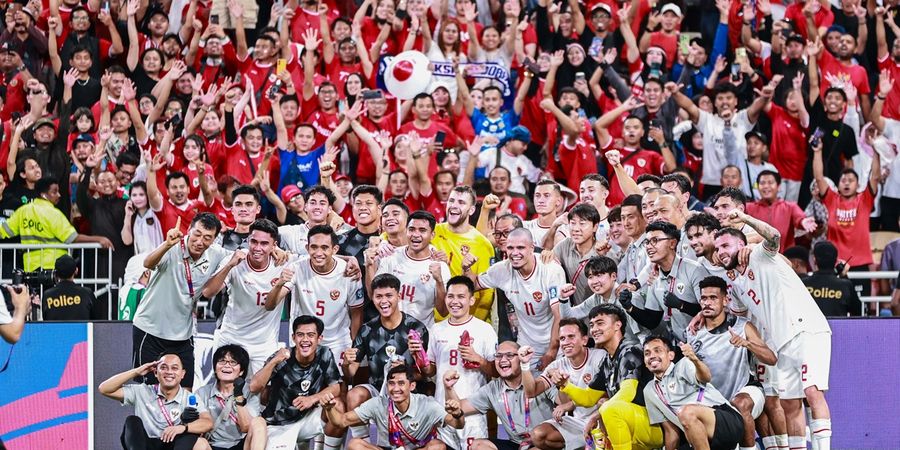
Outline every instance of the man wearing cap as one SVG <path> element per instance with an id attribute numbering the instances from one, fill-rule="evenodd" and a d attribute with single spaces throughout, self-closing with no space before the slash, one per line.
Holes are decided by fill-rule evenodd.
<path id="1" fill-rule="evenodd" d="M 283 187 L 280 192 L 280 199 L 286 207 L 286 215 L 284 221 L 281 221 L 281 225 L 300 225 L 304 223 L 303 216 L 305 216 L 304 210 L 305 206 L 305 199 L 302 190 L 296 185 L 292 184 Z"/>
<path id="2" fill-rule="evenodd" d="M 7 22 L 10 15 L 14 22 L 12 29 L 5 28 L 0 36 L 0 42 L 8 43 L 11 48 L 15 48 L 17 52 L 22 58 L 25 65 L 31 73 L 37 73 L 43 64 L 43 55 L 47 55 L 47 38 L 35 25 L 35 14 L 29 7 L 17 2 L 11 3 L 6 12 Z"/>
<path id="3" fill-rule="evenodd" d="M 683 16 L 680 7 L 673 3 L 667 3 L 661 8 L 659 13 L 651 13 L 648 18 L 646 30 L 642 35 L 639 44 L 640 53 L 646 53 L 650 46 L 654 46 L 662 48 L 667 58 L 666 69 L 671 69 L 676 58 L 672 55 L 676 55 L 678 50 L 678 39 L 680 23 Z M 657 25 L 662 25 L 659 30 L 654 31 Z"/>
<path id="4" fill-rule="evenodd" d="M 759 200 L 745 204 L 745 209 L 748 214 L 773 226 L 780 232 L 782 237 L 780 251 L 784 251 L 785 249 L 794 245 L 794 230 L 799 228 L 811 233 L 817 228 L 814 218 L 806 216 L 796 203 L 779 198 L 778 195 L 782 181 L 781 175 L 777 172 L 765 170 L 758 174 L 756 183 L 760 194 Z"/>
<path id="5" fill-rule="evenodd" d="M 42 303 L 42 317 L 44 321 L 85 321 L 99 317 L 92 314 L 92 306 L 95 301 L 94 293 L 85 287 L 75 284 L 73 280 L 79 271 L 77 261 L 67 254 L 58 258 L 55 263 L 55 276 L 58 282 L 54 287 L 44 292 Z"/>
<path id="6" fill-rule="evenodd" d="M 859 299 L 855 288 L 852 282 L 845 278 L 845 274 L 836 272 L 838 252 L 836 247 L 827 240 L 814 245 L 813 252 L 815 267 L 813 274 L 802 279 L 809 292 L 824 315 L 830 317 L 859 316 L 862 311 L 862 304 Z"/>
<path id="7" fill-rule="evenodd" d="M 747 154 L 745 159 L 736 153 L 731 153 L 728 163 L 738 168 L 740 172 L 741 183 L 740 188 L 746 197 L 755 200 L 760 198 L 757 182 L 757 178 L 760 173 L 764 171 L 778 172 L 778 169 L 771 163 L 763 159 L 768 151 L 769 137 L 757 129 L 748 132 L 744 135 L 747 143 Z M 779 186 L 777 196 L 784 199 L 784 190 L 783 186 Z"/>
<path id="8" fill-rule="evenodd" d="M 525 180 L 535 183 L 540 179 L 542 172 L 523 154 L 531 140 L 531 132 L 523 126 L 519 125 L 512 128 L 500 142 L 497 147 L 478 153 L 478 168 L 484 168 L 489 174 L 496 167 L 501 166 L 508 169 L 511 175 L 509 191 L 519 194 L 526 195 Z"/>

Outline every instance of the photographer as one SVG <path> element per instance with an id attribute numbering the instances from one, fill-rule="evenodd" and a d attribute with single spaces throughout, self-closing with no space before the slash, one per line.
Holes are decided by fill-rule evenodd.
<path id="1" fill-rule="evenodd" d="M 63 255 L 55 262 L 55 275 L 58 282 L 54 287 L 44 292 L 42 303 L 42 316 L 44 321 L 86 321 L 92 319 L 92 307 L 96 303 L 93 292 L 89 289 L 74 283 L 75 276 L 79 273 L 78 262 L 69 255 Z M 105 311 L 102 317 L 105 318 Z"/>
<path id="2" fill-rule="evenodd" d="M 837 264 L 838 250 L 832 243 L 825 241 L 817 244 L 813 249 L 813 255 L 816 269 L 811 276 L 803 278 L 803 282 L 824 315 L 828 317 L 839 316 L 857 316 L 861 314 L 862 306 L 853 283 L 846 278 L 846 263 Z"/>
<path id="3" fill-rule="evenodd" d="M 6 343 L 15 344 L 20 339 L 24 328 L 26 317 L 28 316 L 30 307 L 30 297 L 27 287 L 23 285 L 13 286 L 5 286 L 7 293 L 3 294 L 4 302 L 0 304 L 0 335 Z"/>

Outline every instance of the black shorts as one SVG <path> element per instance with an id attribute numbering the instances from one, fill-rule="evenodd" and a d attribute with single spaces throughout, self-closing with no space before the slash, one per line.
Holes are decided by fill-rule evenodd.
<path id="1" fill-rule="evenodd" d="M 733 408 L 725 404 L 713 407 L 715 418 L 715 427 L 713 437 L 709 440 L 710 450 L 733 450 L 738 444 L 743 437 L 745 429 L 742 416 Z"/>
<path id="2" fill-rule="evenodd" d="M 133 326 L 133 366 L 138 367 L 146 363 L 157 360 L 165 353 L 177 354 L 181 359 L 184 368 L 186 372 L 184 377 L 180 384 L 184 388 L 192 389 L 194 380 L 194 346 L 192 338 L 184 341 L 173 341 L 159 338 L 143 331 Z M 158 382 L 153 371 L 142 377 L 138 377 L 137 381 L 147 384 L 157 384 Z"/>
<path id="3" fill-rule="evenodd" d="M 496 446 L 498 450 L 520 450 L 520 445 L 510 440 L 506 440 L 497 438 L 491 438 L 488 440 Z"/>

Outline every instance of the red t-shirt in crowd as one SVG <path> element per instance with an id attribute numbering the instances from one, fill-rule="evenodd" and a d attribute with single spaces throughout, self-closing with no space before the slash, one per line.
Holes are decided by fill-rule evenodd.
<path id="1" fill-rule="evenodd" d="M 643 149 L 628 149 L 623 147 L 616 149 L 622 154 L 621 163 L 625 171 L 631 178 L 636 180 L 640 175 L 649 174 L 662 176 L 665 163 L 663 157 L 658 153 Z M 610 193 L 606 201 L 607 206 L 612 207 L 620 204 L 624 198 L 624 194 L 620 187 L 613 167 L 607 161 L 607 173 L 611 174 L 609 179 L 610 189 Z M 612 146 L 612 138 L 603 149 L 604 154 L 613 149 Z"/>
<path id="2" fill-rule="evenodd" d="M 433 188 L 430 194 L 421 198 L 420 202 L 424 209 L 434 215 L 438 223 L 445 221 L 446 211 L 446 202 L 442 202 L 438 199 L 436 191 Z"/>
<path id="3" fill-rule="evenodd" d="M 852 255 L 851 266 L 869 265 L 873 262 L 870 239 L 870 215 L 874 207 L 874 201 L 875 195 L 867 185 L 865 190 L 852 198 L 847 199 L 830 189 L 826 190 L 825 196 L 822 200 L 828 211 L 828 220 L 827 239 L 835 245 L 838 250 L 838 258 L 847 262 Z"/>
<path id="4" fill-rule="evenodd" d="M 807 143 L 806 130 L 801 124 L 800 119 L 791 115 L 783 108 L 773 104 L 768 113 L 772 126 L 772 135 L 769 160 L 778 170 L 781 176 L 785 179 L 799 181 L 803 179 L 807 156 Z"/>
<path id="5" fill-rule="evenodd" d="M 427 145 L 431 143 L 438 131 L 442 131 L 445 133 L 444 148 L 449 148 L 457 145 L 458 139 L 455 133 L 446 126 L 434 120 L 431 120 L 429 127 L 425 129 L 420 129 L 415 126 L 413 120 L 402 124 L 397 134 L 400 135 L 409 133 L 412 131 L 416 131 L 420 138 Z M 439 170 L 437 164 L 436 153 L 432 153 L 430 157 L 428 177 L 433 177 L 435 173 Z"/>
<path id="6" fill-rule="evenodd" d="M 181 207 L 175 205 L 166 197 L 163 201 L 163 206 L 162 210 L 157 212 L 160 222 L 161 228 L 164 233 L 175 226 L 179 217 L 181 218 L 181 228 L 182 233 L 186 234 L 195 215 L 206 210 L 206 206 L 199 200 L 189 200 Z"/>
<path id="7" fill-rule="evenodd" d="M 238 141 L 238 143 L 224 146 L 228 155 L 229 155 L 225 164 L 225 173 L 232 176 L 242 184 L 250 184 L 255 176 L 259 166 L 264 158 L 264 152 L 260 151 L 256 156 L 251 157 Z M 280 174 L 280 161 L 278 152 L 275 152 L 269 161 L 268 168 L 271 186 L 279 186 Z"/>
<path id="8" fill-rule="evenodd" d="M 358 184 L 375 184 L 375 164 L 369 151 L 368 145 L 361 141 L 359 142 L 358 159 L 356 175 Z M 364 117 L 361 124 L 374 136 L 379 133 L 388 136 L 392 141 L 397 134 L 396 115 L 392 113 L 385 115 L 380 121 L 376 122 Z"/>
<path id="9" fill-rule="evenodd" d="M 882 112 L 882 117 L 900 120 L 900 89 L 892 89 L 888 95 L 885 101 Z M 900 63 L 894 61 L 889 53 L 885 58 L 878 61 L 878 65 L 879 71 L 884 70 L 889 70 L 892 80 L 900 80 Z"/>
<path id="10" fill-rule="evenodd" d="M 784 14 L 784 19 L 791 19 L 794 31 L 802 35 L 805 39 L 809 39 L 806 21 L 806 17 L 803 12 L 806 2 L 795 2 L 787 7 Z M 817 28 L 821 27 L 828 28 L 834 23 L 834 15 L 829 7 L 822 6 L 819 10 L 813 17 L 813 21 Z M 815 0 L 806 0 L 809 1 L 817 1 Z M 735 2 L 739 4 L 740 2 Z"/>
<path id="11" fill-rule="evenodd" d="M 794 245 L 795 239 L 794 240 L 795 229 L 801 227 L 801 222 L 806 216 L 805 214 L 796 203 L 786 201 L 778 198 L 774 203 L 770 204 L 761 200 L 746 204 L 746 211 L 749 215 L 765 222 L 776 228 L 781 233 L 780 247 L 779 251 L 782 252 L 786 249 Z"/>
<path id="12" fill-rule="evenodd" d="M 324 112 L 319 109 L 314 109 L 306 118 L 305 122 L 310 124 L 316 129 L 316 139 L 314 148 L 324 145 L 327 139 L 339 124 L 339 115 L 337 111 L 333 113 L 328 113 Z"/>
<path id="13" fill-rule="evenodd" d="M 832 84 L 828 80 L 828 74 L 845 81 L 849 81 L 857 90 L 860 96 L 870 93 L 870 87 L 866 70 L 861 66 L 857 64 L 846 66 L 839 61 L 827 50 L 823 50 L 818 58 L 818 62 L 821 73 L 820 80 L 820 85 L 822 96 Z"/>

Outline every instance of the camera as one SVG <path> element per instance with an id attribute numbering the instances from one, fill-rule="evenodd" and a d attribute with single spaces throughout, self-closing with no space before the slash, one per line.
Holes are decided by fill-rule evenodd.
<path id="1" fill-rule="evenodd" d="M 12 283 L 14 286 L 23 285 L 33 286 L 50 285 L 54 284 L 55 280 L 55 270 L 42 270 L 31 272 L 26 272 L 21 269 L 14 269 L 12 276 Z"/>

